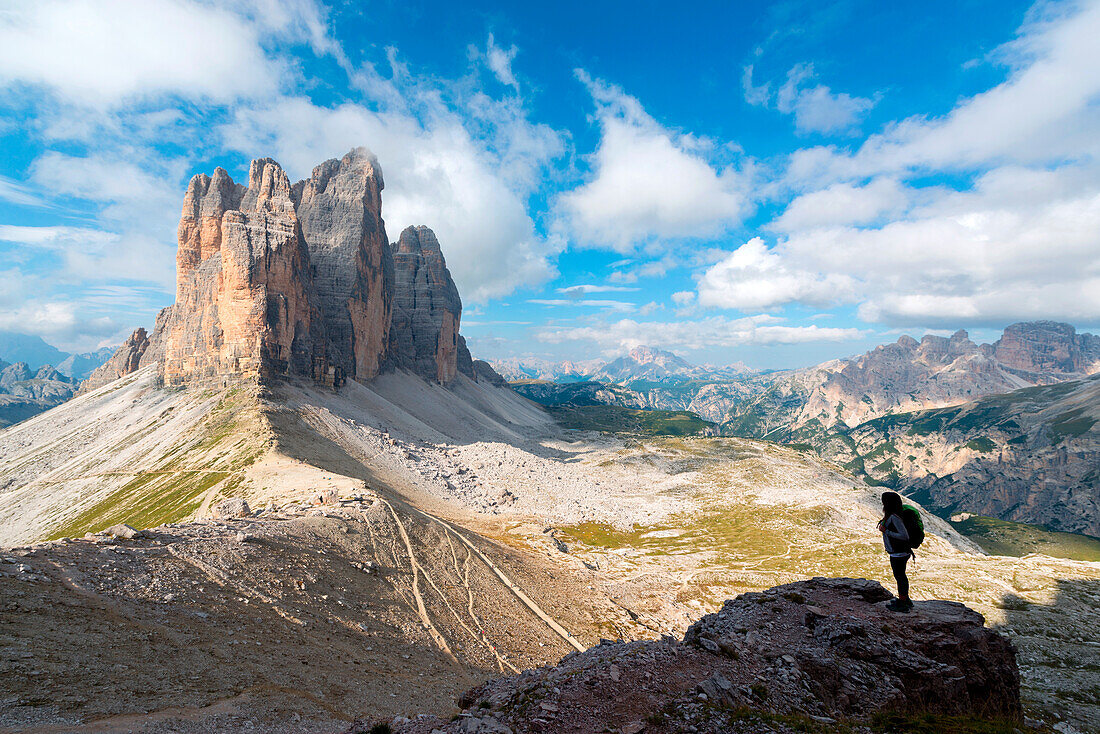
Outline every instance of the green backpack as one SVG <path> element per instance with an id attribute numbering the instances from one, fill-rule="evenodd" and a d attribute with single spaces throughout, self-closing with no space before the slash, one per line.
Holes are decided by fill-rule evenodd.
<path id="1" fill-rule="evenodd" d="M 911 548 L 916 548 L 921 545 L 925 537 L 925 533 L 922 520 L 920 514 L 916 508 L 905 503 L 902 510 L 901 517 L 909 538 L 909 544 Z"/>

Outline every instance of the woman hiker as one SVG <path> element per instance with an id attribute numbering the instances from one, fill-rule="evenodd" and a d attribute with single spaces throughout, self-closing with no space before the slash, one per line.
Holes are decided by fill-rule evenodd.
<path id="1" fill-rule="evenodd" d="M 909 535 L 902 517 L 903 505 L 901 496 L 895 492 L 889 491 L 881 494 L 884 512 L 884 516 L 877 526 L 882 533 L 885 549 L 889 555 L 891 568 L 898 587 L 898 598 L 887 604 L 887 608 L 893 611 L 906 612 L 913 608 L 913 604 L 909 596 L 909 583 L 906 573 L 906 564 L 913 553 Z"/>

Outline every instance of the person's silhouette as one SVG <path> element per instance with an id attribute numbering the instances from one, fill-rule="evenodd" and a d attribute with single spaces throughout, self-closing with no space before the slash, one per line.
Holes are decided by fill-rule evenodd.
<path id="1" fill-rule="evenodd" d="M 882 533 L 885 549 L 889 555 L 891 568 L 898 587 L 898 597 L 886 606 L 893 611 L 907 612 L 914 606 L 909 596 L 909 581 L 906 574 L 906 566 L 909 559 L 913 554 L 908 531 L 902 518 L 903 505 L 901 496 L 895 492 L 889 491 L 881 494 L 884 512 L 884 516 L 877 526 Z"/>

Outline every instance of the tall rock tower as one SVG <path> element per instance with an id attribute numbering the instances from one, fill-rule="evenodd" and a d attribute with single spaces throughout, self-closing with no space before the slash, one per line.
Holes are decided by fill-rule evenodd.
<path id="1" fill-rule="evenodd" d="M 247 189 L 234 184 L 222 168 L 211 178 L 196 175 L 189 184 L 178 234 L 180 244 L 177 259 L 177 300 L 166 327 L 163 375 L 168 385 L 220 374 L 258 375 L 310 374 L 317 351 L 324 348 L 323 323 L 317 314 L 308 257 L 287 177 L 279 165 L 269 158 L 252 161 Z"/>
<path id="2" fill-rule="evenodd" d="M 462 307 L 460 296 L 448 270 L 438 241 L 433 231 L 425 226 L 410 226 L 402 232 L 397 242 L 392 245 L 395 274 L 395 298 L 391 339 L 394 364 L 444 384 L 453 380 L 458 372 L 459 328 Z"/>
<path id="3" fill-rule="evenodd" d="M 88 378 L 87 390 L 158 360 L 165 383 L 174 385 L 233 375 L 263 379 L 282 376 L 308 377 L 337 387 L 347 378 L 366 382 L 385 369 L 403 369 L 446 385 L 462 373 L 476 381 L 479 376 L 459 330 L 462 303 L 434 233 L 426 227 L 410 227 L 390 246 L 381 215 L 382 173 L 375 157 L 362 147 L 315 167 L 310 178 L 291 185 L 280 164 L 268 158 L 251 161 L 248 186 L 237 185 L 223 168 L 193 177 L 186 191 L 178 233 L 176 303 L 159 314 L 153 335 L 136 334 L 115 359 Z"/>
<path id="4" fill-rule="evenodd" d="M 310 178 L 295 185 L 294 191 L 298 215 L 308 250 L 319 306 L 326 326 L 328 361 L 346 374 L 360 380 L 369 379 L 378 373 L 389 345 L 390 313 L 394 274 L 381 209 L 382 174 L 376 159 L 363 148 L 356 148 L 340 159 L 331 159 L 316 167 Z"/>

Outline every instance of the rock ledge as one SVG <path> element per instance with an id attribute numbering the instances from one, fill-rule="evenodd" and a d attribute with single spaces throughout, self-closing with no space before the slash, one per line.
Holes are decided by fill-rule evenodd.
<path id="1" fill-rule="evenodd" d="M 876 581 L 817 578 L 742 595 L 692 625 L 681 642 L 668 636 L 658 641 L 604 643 L 564 658 L 559 664 L 488 682 L 462 696 L 460 715 L 448 722 L 432 717 L 390 722 L 396 733 L 578 731 L 648 732 L 791 731 L 781 717 L 790 716 L 826 727 L 840 720 L 857 723 L 881 712 L 956 714 L 1015 720 L 1021 716 L 1019 677 L 1014 648 L 1008 638 L 984 626 L 984 617 L 959 603 L 937 601 L 917 602 L 911 613 L 891 613 L 884 604 L 893 596 Z M 348 733 L 369 732 L 371 724 L 356 723 Z M 749 723 L 746 712 L 763 715 Z"/>

